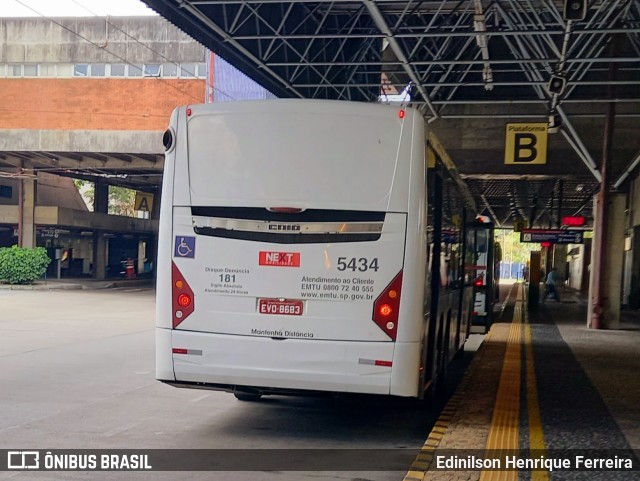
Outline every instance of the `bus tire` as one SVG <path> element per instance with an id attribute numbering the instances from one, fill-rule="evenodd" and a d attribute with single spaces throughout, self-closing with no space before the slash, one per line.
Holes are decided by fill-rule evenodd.
<path id="1" fill-rule="evenodd" d="M 235 392 L 234 391 L 234 396 L 235 396 L 237 400 L 248 402 L 255 402 L 260 400 L 262 396 L 262 394 L 243 393 Z"/>

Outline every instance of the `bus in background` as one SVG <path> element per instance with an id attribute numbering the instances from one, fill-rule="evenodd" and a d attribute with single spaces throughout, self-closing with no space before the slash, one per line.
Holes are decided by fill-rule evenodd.
<path id="1" fill-rule="evenodd" d="M 272 100 L 186 106 L 175 109 L 163 140 L 166 150 L 159 237 L 156 327 L 156 373 L 158 380 L 175 386 L 230 391 L 240 400 L 255 400 L 266 394 L 360 393 L 422 398 L 466 340 L 468 319 L 462 319 L 462 302 L 463 254 L 457 255 L 456 281 L 443 295 L 440 280 L 440 262 L 443 236 L 428 233 L 427 216 L 434 216 L 428 205 L 425 157 L 425 123 L 417 110 L 372 104 L 316 100 Z M 454 243 L 462 245 L 465 237 L 461 231 Z"/>

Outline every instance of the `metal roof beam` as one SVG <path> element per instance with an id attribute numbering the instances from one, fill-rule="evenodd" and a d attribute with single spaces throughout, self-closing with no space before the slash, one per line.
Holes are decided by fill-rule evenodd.
<path id="1" fill-rule="evenodd" d="M 396 56 L 402 63 L 404 69 L 420 93 L 435 118 L 438 118 L 438 113 L 431 101 L 428 93 L 424 87 L 420 84 L 420 80 L 410 63 L 400 45 L 389 28 L 386 21 L 377 6 L 374 0 L 361 0 L 368 10 L 379 30 L 385 34 L 391 48 Z"/>
<path id="2" fill-rule="evenodd" d="M 178 0 L 181 7 L 188 11 L 201 22 L 213 31 L 236 49 L 243 55 L 256 64 L 256 66 L 266 72 L 278 82 L 285 86 L 285 88 L 300 98 L 305 98 L 297 89 L 267 66 L 258 58 L 235 39 L 228 34 L 217 24 L 204 14 L 187 0 Z"/>

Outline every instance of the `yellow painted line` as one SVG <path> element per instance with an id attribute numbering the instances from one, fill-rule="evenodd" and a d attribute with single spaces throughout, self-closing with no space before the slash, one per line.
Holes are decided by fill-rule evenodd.
<path id="1" fill-rule="evenodd" d="M 491 344 L 495 330 L 490 330 L 485 336 L 485 340 L 469 366 L 455 392 L 451 397 L 444 408 L 416 458 L 402 481 L 423 481 L 426 474 L 430 467 L 436 451 L 453 417 L 465 398 L 467 386 L 476 368 L 480 365 L 482 356 L 480 354 L 484 345 Z M 511 289 L 508 294 L 507 301 L 511 296 Z M 518 283 L 518 290 L 522 284 Z"/>
<path id="2" fill-rule="evenodd" d="M 538 395 L 536 376 L 534 362 L 532 336 L 528 316 L 525 311 L 525 343 L 526 365 L 527 387 L 527 406 L 529 418 L 529 437 L 530 449 L 540 451 L 540 454 L 546 456 L 546 445 L 544 439 L 544 434 L 542 425 Z M 549 481 L 549 472 L 542 470 L 540 471 L 531 471 L 531 477 L 532 481 Z"/>
<path id="3" fill-rule="evenodd" d="M 522 285 L 518 283 L 518 290 L 512 323 L 507 341 L 507 345 L 490 429 L 486 449 L 494 452 L 487 456 L 491 457 L 497 450 L 515 450 L 519 448 L 520 400 L 522 344 L 522 324 L 523 314 Z M 518 470 L 499 471 L 495 470 L 482 470 L 479 481 L 516 481 L 518 477 Z"/>
<path id="4" fill-rule="evenodd" d="M 468 368 L 456 390 L 443 409 L 439 417 L 413 463 L 403 479 L 403 481 L 423 481 L 426 473 L 430 467 L 436 451 L 454 415 L 465 396 L 465 392 L 470 379 L 475 369 L 475 366 L 479 365 L 477 354 Z M 485 336 L 485 342 L 489 342 L 492 336 L 491 331 Z"/>

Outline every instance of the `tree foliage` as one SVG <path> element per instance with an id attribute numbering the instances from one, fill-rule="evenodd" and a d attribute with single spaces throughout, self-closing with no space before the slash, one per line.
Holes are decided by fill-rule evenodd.
<path id="1" fill-rule="evenodd" d="M 120 215 L 124 216 L 135 217 L 134 205 L 135 203 L 135 190 L 122 187 L 113 186 L 109 186 L 108 213 L 112 215 Z M 80 179 L 74 179 L 74 184 L 85 198 L 92 199 L 88 202 L 93 205 L 93 209 L 95 212 L 95 190 L 94 183 Z"/>
<path id="2" fill-rule="evenodd" d="M 495 230 L 495 238 L 496 242 L 500 243 L 502 251 L 502 260 L 506 262 L 513 262 L 526 263 L 530 258 L 530 251 L 539 251 L 541 248 L 539 244 L 529 243 L 524 243 L 520 242 L 520 233 L 504 230 Z"/>
<path id="3" fill-rule="evenodd" d="M 30 284 L 43 276 L 51 260 L 48 256 L 45 248 L 41 247 L 31 248 L 21 248 L 15 245 L 9 248 L 0 248 L 0 279 L 11 284 Z"/>

